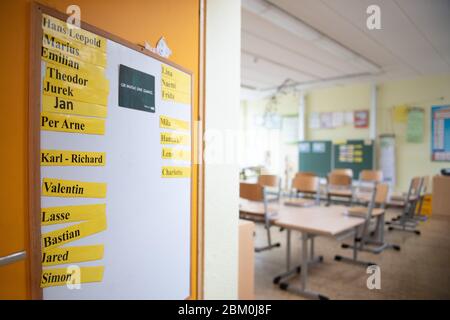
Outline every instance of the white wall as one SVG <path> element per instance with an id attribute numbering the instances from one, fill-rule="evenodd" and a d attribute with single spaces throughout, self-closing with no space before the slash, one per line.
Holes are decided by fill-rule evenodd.
<path id="1" fill-rule="evenodd" d="M 238 205 L 239 171 L 237 161 L 224 161 L 219 156 L 214 163 L 205 162 L 205 196 L 204 221 L 205 225 L 204 288 L 204 299 L 237 299 L 238 239 Z M 210 131 L 221 134 L 238 131 L 240 111 L 240 16 L 241 11 L 240 0 L 208 0 L 206 6 L 206 83 L 205 94 L 206 98 L 205 121 L 206 132 Z M 206 147 L 205 153 L 217 147 L 220 139 L 205 138 Z M 226 154 L 233 151 L 228 147 L 222 150 Z"/>

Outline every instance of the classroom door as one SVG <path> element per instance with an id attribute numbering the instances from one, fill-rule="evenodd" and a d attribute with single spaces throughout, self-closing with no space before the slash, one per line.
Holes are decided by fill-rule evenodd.
<path id="1" fill-rule="evenodd" d="M 29 246 L 28 177 L 28 70 L 30 66 L 28 54 L 29 49 L 31 1 L 26 0 L 2 1 L 0 5 L 0 18 L 3 26 L 9 26 L 0 29 L 0 34 L 8 45 L 1 53 L 2 73 L 0 80 L 0 91 L 5 106 L 2 110 L 7 121 L 0 127 L 1 141 L 1 149 L 6 151 L 7 156 L 0 157 L 0 164 L 2 168 L 2 180 L 0 184 L 0 200 L 1 204 L 0 225 L 0 258 L 14 253 L 28 251 Z M 93 0 L 78 0 L 77 4 L 81 10 L 81 19 L 133 43 L 143 45 L 148 41 L 153 47 L 163 35 L 172 52 L 170 60 L 193 71 L 193 96 L 194 120 L 198 119 L 199 109 L 199 98 L 201 59 L 200 48 L 204 0 L 168 0 L 164 1 L 152 0 L 131 0 L 125 3 L 118 0 L 105 1 Z M 30 269 L 28 257 L 4 266 L 0 264 L 0 299 L 17 299 L 40 298 L 32 293 L 30 282 Z M 193 280 L 192 297 L 198 297 L 197 293 L 198 247 L 198 238 L 193 239 L 192 259 L 194 263 L 192 276 Z M 66 12 L 67 7 L 74 2 L 70 0 L 39 0 L 42 4 L 62 12 Z M 197 181 L 193 181 L 192 199 L 198 199 Z M 194 216 L 192 233 L 198 235 L 198 217 Z M 192 201 L 192 211 L 197 213 L 198 201 Z M 192 173 L 193 180 L 199 176 L 197 166 Z"/>

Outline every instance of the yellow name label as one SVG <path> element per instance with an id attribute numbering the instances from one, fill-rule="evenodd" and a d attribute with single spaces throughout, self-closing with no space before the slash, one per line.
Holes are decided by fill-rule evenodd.
<path id="1" fill-rule="evenodd" d="M 178 167 L 166 166 L 162 168 L 162 178 L 189 178 L 191 170 L 190 167 Z"/>
<path id="2" fill-rule="evenodd" d="M 167 89 L 168 88 L 162 88 L 162 99 L 168 101 L 172 101 L 181 103 L 186 104 L 190 104 L 191 102 L 191 98 L 190 93 L 184 93 Z"/>
<path id="3" fill-rule="evenodd" d="M 106 154 L 105 152 L 89 152 L 77 151 L 55 150 L 41 150 L 41 166 L 105 166 Z"/>
<path id="4" fill-rule="evenodd" d="M 91 235 L 102 231 L 106 230 L 106 218 L 100 218 L 63 228 L 53 231 L 42 234 L 42 244 L 43 252 L 50 248 L 58 247 L 67 243 L 72 242 Z"/>
<path id="5" fill-rule="evenodd" d="M 182 120 L 176 119 L 161 115 L 160 118 L 160 128 L 172 129 L 177 130 L 189 130 L 189 122 Z"/>
<path id="6" fill-rule="evenodd" d="M 97 65 L 102 67 L 106 67 L 106 54 L 103 52 L 98 50 L 92 49 L 77 42 L 71 41 L 66 40 L 68 39 L 63 38 L 49 32 L 43 31 L 43 40 L 42 45 L 47 48 L 69 55 L 92 64 Z"/>
<path id="7" fill-rule="evenodd" d="M 104 270 L 104 266 L 95 266 L 75 267 L 71 267 L 65 268 L 57 268 L 43 269 L 41 277 L 41 288 L 56 286 L 61 286 L 70 284 L 75 285 L 73 284 L 96 282 L 101 282 L 103 278 Z"/>
<path id="8" fill-rule="evenodd" d="M 41 56 L 42 60 L 48 63 L 67 68 L 73 70 L 91 74 L 95 76 L 104 76 L 104 68 L 100 66 L 94 65 L 78 59 L 74 57 L 56 50 L 43 46 L 41 49 Z"/>
<path id="9" fill-rule="evenodd" d="M 184 150 L 169 148 L 162 148 L 162 158 L 165 159 L 179 160 L 188 161 L 191 159 L 191 152 L 188 150 Z"/>
<path id="10" fill-rule="evenodd" d="M 45 14 L 43 14 L 42 21 L 42 29 L 48 32 L 65 38 L 91 48 L 106 52 L 106 39 L 102 37 L 62 21 L 58 19 Z"/>
<path id="11" fill-rule="evenodd" d="M 161 82 L 162 98 L 164 100 L 172 101 L 187 104 L 191 104 L 191 77 L 187 74 L 172 67 L 162 64 Z"/>
<path id="12" fill-rule="evenodd" d="M 191 86 L 191 79 L 190 75 L 165 64 L 162 64 L 162 80 L 164 80 L 161 85 L 169 89 L 180 92 L 189 93 L 191 89 L 190 84 Z"/>
<path id="13" fill-rule="evenodd" d="M 97 198 L 105 198 L 106 196 L 107 187 L 106 183 L 86 182 L 82 181 L 54 179 L 44 178 L 42 185 L 42 196 L 59 197 L 74 197 Z"/>
<path id="14" fill-rule="evenodd" d="M 67 99 L 56 96 L 52 96 L 42 95 L 42 107 L 44 112 L 51 112 L 67 114 L 72 114 L 76 115 L 97 117 L 106 118 L 107 114 L 107 107 L 105 106 L 88 103 L 72 100 Z"/>
<path id="15" fill-rule="evenodd" d="M 161 144 L 172 144 L 189 145 L 190 143 L 190 137 L 189 135 L 179 134 L 167 132 L 164 132 L 160 134 L 160 138 Z"/>
<path id="16" fill-rule="evenodd" d="M 106 204 L 95 204 L 93 205 L 62 206 L 55 207 L 41 208 L 41 225 L 50 225 L 82 221 L 87 220 L 102 219 L 106 219 Z"/>
<path id="17" fill-rule="evenodd" d="M 79 101 L 101 105 L 106 106 L 108 101 L 108 97 L 109 93 L 105 91 L 94 88 L 90 88 L 84 87 L 80 85 L 70 83 L 58 80 L 53 80 L 48 78 L 44 78 L 43 85 L 43 89 L 42 94 L 47 95 L 61 97 L 61 98 Z"/>
<path id="18" fill-rule="evenodd" d="M 88 245 L 86 246 L 65 247 L 50 249 L 42 252 L 42 259 L 41 261 L 43 266 L 50 266 L 62 264 L 66 264 L 78 262 L 92 261 L 102 259 L 104 254 L 104 245 Z"/>
<path id="19" fill-rule="evenodd" d="M 45 78 L 57 81 L 62 81 L 73 84 L 92 89 L 98 89 L 104 91 L 109 91 L 109 81 L 102 72 L 97 72 L 101 69 L 94 69 L 94 72 L 89 72 L 92 70 L 76 70 L 57 65 L 50 63 L 46 63 L 45 70 Z"/>
<path id="20" fill-rule="evenodd" d="M 41 114 L 41 130 L 65 132 L 72 133 L 90 134 L 103 135 L 105 131 L 105 120 L 103 119 L 81 117 L 69 115 L 55 114 L 43 112 Z"/>

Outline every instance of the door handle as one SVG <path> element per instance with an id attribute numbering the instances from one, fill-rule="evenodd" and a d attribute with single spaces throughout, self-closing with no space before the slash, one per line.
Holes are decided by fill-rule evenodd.
<path id="1" fill-rule="evenodd" d="M 26 255 L 26 251 L 21 251 L 2 257 L 0 257 L 0 266 L 8 265 L 9 264 L 25 259 Z"/>

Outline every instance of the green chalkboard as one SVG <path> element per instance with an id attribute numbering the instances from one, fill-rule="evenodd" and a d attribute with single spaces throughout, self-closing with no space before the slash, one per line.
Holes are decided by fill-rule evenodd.
<path id="1" fill-rule="evenodd" d="M 334 169 L 353 169 L 353 179 L 359 179 L 359 173 L 363 170 L 372 170 L 374 166 L 374 140 L 348 140 L 341 143 L 334 144 L 333 149 Z"/>
<path id="2" fill-rule="evenodd" d="M 303 171 L 312 172 L 316 174 L 321 177 L 326 177 L 331 170 L 333 161 L 332 160 L 332 141 L 304 141 L 299 143 L 299 171 Z"/>

